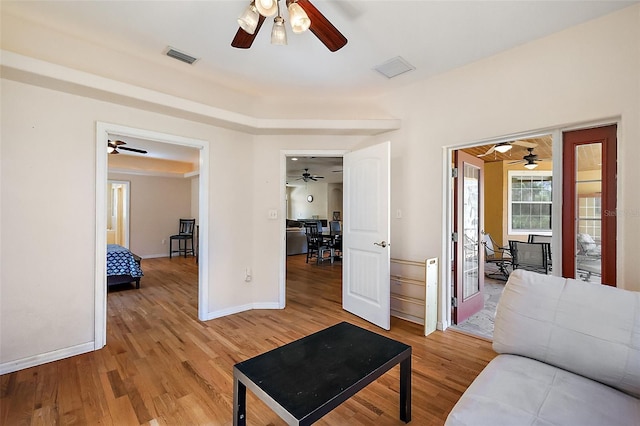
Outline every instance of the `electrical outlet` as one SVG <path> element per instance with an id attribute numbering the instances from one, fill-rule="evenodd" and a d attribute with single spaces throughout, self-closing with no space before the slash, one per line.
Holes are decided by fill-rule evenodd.
<path id="1" fill-rule="evenodd" d="M 166 239 L 162 239 L 161 241 L 162 245 L 165 245 L 166 243 Z"/>

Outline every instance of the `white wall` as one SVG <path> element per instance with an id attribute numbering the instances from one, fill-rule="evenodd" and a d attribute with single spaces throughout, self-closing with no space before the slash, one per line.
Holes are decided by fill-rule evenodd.
<path id="1" fill-rule="evenodd" d="M 327 195 L 327 183 L 321 182 L 310 182 L 305 186 L 297 186 L 292 188 L 290 194 L 290 202 L 292 205 L 292 218 L 296 220 L 305 219 L 312 219 L 314 215 L 321 219 L 327 219 L 326 215 L 328 202 Z M 307 195 L 312 195 L 314 199 L 311 203 L 307 201 Z"/>

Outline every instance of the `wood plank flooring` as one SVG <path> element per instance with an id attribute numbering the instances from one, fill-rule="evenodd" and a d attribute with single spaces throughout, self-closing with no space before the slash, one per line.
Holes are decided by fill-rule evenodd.
<path id="1" fill-rule="evenodd" d="M 282 310 L 253 310 L 205 322 L 197 321 L 197 270 L 193 258 L 147 259 L 143 261 L 144 276 L 139 290 L 125 285 L 108 293 L 107 346 L 101 350 L 1 376 L 0 425 L 142 425 L 231 425 L 233 393 L 232 367 L 236 363 L 341 321 L 347 321 L 406 343 L 413 347 L 412 370 L 412 425 L 441 425 L 455 403 L 474 378 L 495 355 L 489 342 L 452 331 L 434 333 L 427 337 L 422 336 L 421 326 L 393 318 L 391 331 L 386 332 L 341 309 L 341 264 L 306 264 L 303 256 L 289 256 L 287 270 L 287 307 Z M 399 418 L 399 367 L 398 365 L 319 421 L 317 425 L 401 425 Z M 284 425 L 279 417 L 248 391 L 247 396 L 247 417 L 249 425 Z"/>

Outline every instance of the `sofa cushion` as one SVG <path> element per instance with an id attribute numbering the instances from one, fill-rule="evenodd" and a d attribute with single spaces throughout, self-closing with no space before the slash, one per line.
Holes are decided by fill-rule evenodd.
<path id="1" fill-rule="evenodd" d="M 605 425 L 637 425 L 640 418 L 640 400 L 600 383 L 535 360 L 515 355 L 500 355 L 493 359 L 465 392 L 447 419 L 446 426 L 462 426 L 535 425 L 539 426 L 562 425 L 600 426 Z"/>
<path id="2" fill-rule="evenodd" d="M 547 363 L 598 381 L 640 398 L 640 292 L 627 291 L 604 285 L 594 284 L 516 269 L 510 276 L 497 308 L 493 341 L 493 349 L 499 353 L 521 355 Z"/>

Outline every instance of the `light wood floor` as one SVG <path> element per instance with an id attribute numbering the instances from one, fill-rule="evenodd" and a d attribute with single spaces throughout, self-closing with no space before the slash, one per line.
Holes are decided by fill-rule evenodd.
<path id="1" fill-rule="evenodd" d="M 440 425 L 462 393 L 476 376 L 495 355 L 488 342 L 452 331 L 434 333 L 427 337 L 421 336 L 421 327 L 401 320 L 393 319 L 390 333 L 379 329 L 341 309 L 340 264 L 305 264 L 303 255 L 288 258 L 287 291 L 287 307 L 283 310 L 255 310 L 205 322 L 197 321 L 197 271 L 192 258 L 154 259 L 143 260 L 144 277 L 139 290 L 129 287 L 108 293 L 107 346 L 101 350 L 1 376 L 0 425 L 51 425 L 55 424 L 122 425 L 154 424 L 173 425 L 232 425 L 232 367 L 236 363 L 341 321 L 347 321 L 412 345 L 412 425 Z M 319 421 L 318 425 L 399 425 L 399 367 L 397 366 Z M 248 425 L 283 425 L 282 420 L 248 391 L 247 395 Z"/>

